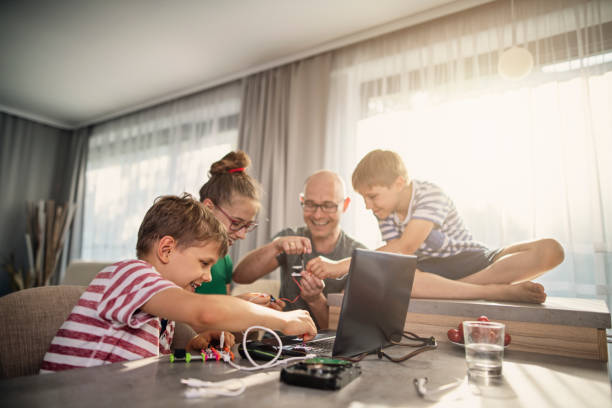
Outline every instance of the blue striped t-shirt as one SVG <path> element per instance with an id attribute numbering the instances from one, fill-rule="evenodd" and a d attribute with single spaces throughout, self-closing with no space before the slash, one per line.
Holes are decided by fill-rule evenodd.
<path id="1" fill-rule="evenodd" d="M 434 226 L 427 238 L 415 253 L 419 260 L 430 258 L 438 258 L 452 256 L 462 252 L 486 249 L 484 245 L 474 240 L 471 234 L 466 228 L 451 199 L 435 184 L 424 181 L 412 180 L 412 186 L 413 190 L 407 216 L 404 220 L 400 221 L 399 216 L 395 213 L 384 219 L 379 221 L 379 226 L 384 242 L 400 238 L 408 222 L 413 219 L 424 219 L 432 222 Z"/>

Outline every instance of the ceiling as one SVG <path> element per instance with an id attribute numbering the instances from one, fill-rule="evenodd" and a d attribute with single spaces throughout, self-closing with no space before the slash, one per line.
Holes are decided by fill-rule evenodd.
<path id="1" fill-rule="evenodd" d="M 213 86 L 277 65 L 485 2 L 479 0 L 134 0 L 2 0 L 0 4 L 0 110 L 64 128 L 73 128 L 93 123 Z"/>

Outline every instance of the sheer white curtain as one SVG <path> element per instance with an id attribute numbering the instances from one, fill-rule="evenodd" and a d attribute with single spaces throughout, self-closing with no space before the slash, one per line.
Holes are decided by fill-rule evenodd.
<path id="1" fill-rule="evenodd" d="M 90 141 L 87 167 L 82 257 L 86 259 L 105 260 L 115 260 L 134 257 L 138 228 L 146 211 L 158 195 L 190 193 L 197 198 L 199 189 L 208 178 L 208 170 L 211 164 L 236 147 L 239 121 L 241 84 L 237 82 L 165 104 L 94 127 Z"/>
<path id="2" fill-rule="evenodd" d="M 354 165 L 369 151 L 376 148 L 392 149 L 401 154 L 411 177 L 433 181 L 442 186 L 454 200 L 476 238 L 492 247 L 543 237 L 555 237 L 566 249 L 566 262 L 539 279 L 546 287 L 549 295 L 610 298 L 612 275 L 612 73 L 612 1 L 518 1 L 514 3 L 515 19 L 511 18 L 510 2 L 499 1 L 363 43 L 336 52 L 330 87 L 327 134 L 326 165 L 340 172 L 349 183 Z M 497 61 L 502 51 L 513 45 L 513 29 L 515 35 L 514 44 L 529 48 L 536 63 L 530 75 L 518 81 L 502 80 L 497 72 Z M 352 208 L 344 221 L 344 227 L 371 248 L 381 244 L 375 218 L 365 210 L 362 198 L 355 194 Z"/>

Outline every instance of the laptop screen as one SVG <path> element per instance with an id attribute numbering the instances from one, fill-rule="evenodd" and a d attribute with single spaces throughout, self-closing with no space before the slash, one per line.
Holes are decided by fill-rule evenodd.
<path id="1" fill-rule="evenodd" d="M 320 356 L 351 357 L 367 352 L 372 352 L 391 343 L 388 339 L 401 340 L 408 308 L 416 265 L 416 256 L 404 255 L 360 249 L 355 249 L 352 255 L 348 279 L 343 298 L 337 331 L 324 330 L 320 332 L 314 340 L 304 343 L 301 338 L 293 336 L 281 336 L 283 345 L 282 357 L 302 356 L 311 352 Z M 272 337 L 264 338 L 260 341 L 250 341 L 247 348 L 253 357 L 268 360 L 274 357 L 278 349 L 277 341 Z M 333 340 L 333 349 L 319 346 L 324 342 Z"/>
<path id="2" fill-rule="evenodd" d="M 390 345 L 390 339 L 399 341 L 403 332 L 416 268 L 416 256 L 359 249 L 355 249 L 352 255 L 348 279 L 343 299 L 332 355 L 349 357 Z"/>

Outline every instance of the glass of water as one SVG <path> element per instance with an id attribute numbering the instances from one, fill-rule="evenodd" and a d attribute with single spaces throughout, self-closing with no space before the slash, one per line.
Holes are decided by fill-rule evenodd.
<path id="1" fill-rule="evenodd" d="M 463 321 L 463 328 L 467 367 L 469 376 L 482 377 L 500 377 L 502 374 L 502 365 L 504 349 L 504 345 L 505 325 L 501 323 L 481 321 Z"/>

